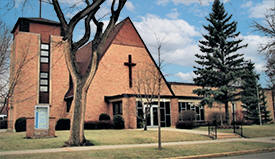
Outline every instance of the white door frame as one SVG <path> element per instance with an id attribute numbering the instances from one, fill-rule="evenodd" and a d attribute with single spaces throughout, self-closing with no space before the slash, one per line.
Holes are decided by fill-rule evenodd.
<path id="1" fill-rule="evenodd" d="M 146 125 L 149 127 L 155 127 L 158 125 L 153 125 L 154 121 L 154 117 L 153 114 L 154 116 L 153 112 L 153 108 L 157 108 L 159 106 L 157 105 L 152 105 L 150 109 L 150 121 L 151 125 Z M 146 106 L 147 108 L 148 106 L 149 105 L 145 105 L 144 110 Z M 144 111 L 145 113 L 145 110 Z"/>

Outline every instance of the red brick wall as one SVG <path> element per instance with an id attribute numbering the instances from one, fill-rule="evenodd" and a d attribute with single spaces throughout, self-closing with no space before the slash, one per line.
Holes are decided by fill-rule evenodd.
<path id="1" fill-rule="evenodd" d="M 270 115 L 273 121 L 275 121 L 274 113 L 274 109 L 273 104 L 274 101 L 272 101 L 272 90 L 265 90 L 265 94 L 268 108 L 267 106 L 267 110 L 270 111 Z"/>
<path id="2" fill-rule="evenodd" d="M 85 120 L 98 120 L 99 115 L 104 112 L 110 112 L 110 106 L 107 106 L 104 100 L 104 96 L 111 96 L 123 94 L 137 94 L 135 83 L 137 79 L 137 70 L 144 70 L 148 68 L 148 65 L 155 66 L 144 46 L 142 48 L 138 39 L 134 40 L 131 37 L 131 45 L 127 45 L 126 43 L 120 44 L 114 44 L 121 40 L 121 37 L 124 37 L 124 31 L 120 31 L 114 41 L 109 48 L 101 60 L 99 64 L 97 72 L 92 82 L 88 91 L 87 98 L 86 111 Z M 132 62 L 137 64 L 133 68 L 133 87 L 129 89 L 129 68 L 123 64 L 128 61 L 128 54 L 132 55 Z M 163 86 L 161 93 L 163 95 L 172 95 L 168 88 L 162 80 Z M 135 31 L 133 27 L 127 26 L 128 30 L 126 31 L 133 37 L 138 38 Z M 134 46 L 135 42 L 138 45 Z M 135 109 L 135 103 L 134 106 Z"/>
<path id="3" fill-rule="evenodd" d="M 178 121 L 178 114 L 179 116 L 178 111 L 178 99 L 176 98 L 174 98 L 170 100 L 171 111 L 170 109 L 171 113 L 171 126 L 174 127 L 176 126 L 176 122 Z"/>
<path id="4" fill-rule="evenodd" d="M 56 121 L 54 117 L 49 118 L 49 129 L 44 130 L 42 129 L 34 129 L 34 119 L 32 116 L 31 118 L 27 118 L 26 123 L 26 137 L 29 138 L 33 138 L 50 137 L 55 137 L 55 127 Z"/>
<path id="5" fill-rule="evenodd" d="M 69 117 L 69 113 L 66 112 L 66 103 L 64 100 L 65 93 L 66 93 L 69 87 L 69 73 L 67 68 L 66 66 L 64 50 L 66 49 L 63 42 L 62 41 L 62 37 L 58 36 L 51 36 L 51 44 L 50 75 L 50 106 L 51 104 L 50 112 L 50 116 L 55 117 L 57 121 L 60 118 Z"/>
<path id="6" fill-rule="evenodd" d="M 41 39 L 42 43 L 49 43 L 50 39 L 51 34 L 52 35 L 55 35 L 60 36 L 61 30 L 59 26 L 46 25 L 34 23 L 30 23 L 30 29 L 29 31 L 33 33 L 37 33 L 41 35 Z"/>
<path id="7" fill-rule="evenodd" d="M 128 98 L 123 98 L 122 101 L 123 112 L 123 116 L 125 123 L 125 128 L 133 128 L 131 129 L 136 128 L 136 99 L 135 97 L 132 97 Z"/>
<path id="8" fill-rule="evenodd" d="M 15 64 L 22 61 L 22 57 L 27 51 L 27 56 L 26 61 L 24 65 L 18 82 L 15 88 L 14 95 L 10 100 L 10 104 L 13 108 L 9 112 L 9 120 L 13 120 L 11 127 L 13 126 L 16 120 L 21 117 L 34 117 L 34 111 L 35 107 L 38 103 L 39 79 L 39 65 L 40 43 L 40 35 L 34 33 L 24 32 L 19 32 L 15 37 L 11 54 L 11 64 Z M 62 37 L 58 36 L 51 36 L 51 42 L 50 49 L 51 47 L 50 70 L 50 102 L 49 100 L 50 108 L 50 117 L 56 117 L 57 121 L 60 118 L 69 117 L 69 113 L 66 113 L 66 104 L 64 100 L 64 96 L 69 87 L 69 74 L 66 65 L 64 55 L 64 45 L 62 42 Z M 11 72 L 11 76 L 17 71 L 16 66 Z"/>
<path id="9" fill-rule="evenodd" d="M 13 120 L 13 125 L 17 119 L 21 117 L 33 117 L 34 113 L 34 107 L 38 102 L 38 73 L 39 63 L 38 65 L 39 60 L 38 55 L 39 57 L 40 36 L 38 34 L 22 32 L 19 32 L 15 38 L 13 44 L 13 48 L 11 53 L 13 58 L 11 59 L 11 63 L 16 67 L 11 66 L 12 70 L 11 73 L 11 77 L 13 77 L 17 71 L 19 63 L 22 63 L 24 58 L 22 57 L 26 56 L 24 64 L 22 69 L 17 83 L 14 90 L 14 96 L 10 99 L 10 103 L 9 120 Z"/>

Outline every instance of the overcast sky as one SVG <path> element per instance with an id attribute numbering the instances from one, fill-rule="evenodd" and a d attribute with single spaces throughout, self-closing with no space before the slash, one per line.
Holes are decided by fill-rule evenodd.
<path id="1" fill-rule="evenodd" d="M 213 0 L 128 0 L 120 18 L 122 20 L 129 16 L 133 22 L 154 57 L 157 53 L 156 46 L 156 35 L 162 42 L 161 56 L 165 63 L 163 71 L 168 81 L 187 82 L 191 82 L 194 75 L 192 71 L 195 64 L 195 54 L 200 52 L 198 48 L 198 41 L 202 38 L 202 34 L 206 33 L 202 26 L 209 23 L 204 19 L 211 11 Z M 256 65 L 256 70 L 261 76 L 260 82 L 264 87 L 266 84 L 266 78 L 264 74 L 264 67 L 265 63 L 264 56 L 258 52 L 259 45 L 263 43 L 267 40 L 262 34 L 254 31 L 252 27 L 253 21 L 264 23 L 264 17 L 268 10 L 275 5 L 275 0 L 221 0 L 224 4 L 227 12 L 233 15 L 231 20 L 238 21 L 237 30 L 241 32 L 240 38 L 244 40 L 243 43 L 247 43 L 248 47 L 239 51 L 244 54 L 247 60 L 251 59 Z M 22 0 L 16 0 L 15 8 L 10 10 L 5 9 L 4 5 L 8 0 L 0 0 L 0 10 L 1 20 L 7 23 L 11 29 L 19 17 L 38 17 L 39 13 L 38 0 L 31 0 L 22 11 Z M 77 7 L 82 7 L 81 0 L 59 0 L 65 10 L 65 14 L 67 18 L 71 18 L 76 11 L 70 8 L 71 5 L 77 2 Z M 42 17 L 57 21 L 56 15 L 51 5 L 43 2 L 42 13 Z M 102 7 L 98 17 L 102 17 L 109 13 L 110 0 L 107 0 L 106 4 Z M 78 39 L 84 31 L 84 27 L 79 25 L 74 35 L 74 39 Z"/>

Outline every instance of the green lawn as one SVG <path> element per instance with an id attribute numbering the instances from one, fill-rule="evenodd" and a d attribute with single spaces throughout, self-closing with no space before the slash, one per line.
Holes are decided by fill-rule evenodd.
<path id="1" fill-rule="evenodd" d="M 103 145 L 126 144 L 131 144 L 152 143 L 157 143 L 157 131 L 150 130 L 146 131 L 140 130 L 131 130 L 124 130 L 86 130 L 85 133 L 86 138 L 96 145 Z M 56 131 L 57 137 L 53 138 L 35 139 L 24 139 L 25 135 L 25 132 L 19 133 L 0 133 L 0 151 L 22 150 L 27 149 L 34 149 L 55 148 L 62 147 L 69 136 L 69 131 Z M 209 140 L 209 138 L 205 136 L 185 133 L 179 132 L 166 131 L 162 131 L 162 142 L 188 141 L 205 140 Z"/>
<path id="2" fill-rule="evenodd" d="M 72 159 L 78 158 L 79 159 L 86 158 L 101 159 L 106 158 L 110 159 L 131 158 L 162 158 L 182 156 L 199 155 L 204 154 L 217 153 L 237 151 L 244 150 L 250 150 L 266 148 L 274 148 L 275 144 L 260 143 L 246 142 L 240 142 L 236 143 L 234 142 L 230 143 L 225 143 L 203 144 L 196 145 L 174 146 L 166 146 L 160 151 L 156 148 L 131 148 L 125 149 L 103 150 L 93 150 L 77 152 L 50 153 L 44 154 L 19 155 L 1 156 L 1 159 L 11 159 L 15 158 L 20 159 Z"/>
<path id="3" fill-rule="evenodd" d="M 243 132 L 244 136 L 249 138 L 256 137 L 262 137 L 275 136 L 275 124 L 270 124 L 268 125 L 262 125 L 264 126 L 255 125 L 247 126 L 243 126 Z M 218 132 L 228 132 L 232 133 L 234 131 L 231 129 L 218 129 Z M 200 127 L 193 130 L 208 131 L 208 127 Z"/>
<path id="4" fill-rule="evenodd" d="M 275 136 L 275 124 L 269 124 L 271 125 L 267 125 L 259 126 L 260 125 L 244 126 L 243 128 L 243 132 L 246 137 L 262 137 Z"/>

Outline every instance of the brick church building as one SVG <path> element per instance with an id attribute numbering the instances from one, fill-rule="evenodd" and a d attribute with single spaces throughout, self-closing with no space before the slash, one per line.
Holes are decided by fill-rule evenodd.
<path id="1" fill-rule="evenodd" d="M 27 118 L 27 129 L 53 129 L 59 119 L 70 119 L 71 115 L 71 105 L 74 95 L 72 89 L 72 85 L 63 53 L 65 50 L 60 23 L 42 18 L 19 18 L 12 31 L 14 37 L 11 54 L 11 69 L 10 71 L 11 79 L 21 70 L 13 95 L 9 102 L 9 110 L 8 115 L 9 125 L 9 129 L 14 129 L 15 121 L 23 117 Z M 139 127 L 137 116 L 142 110 L 140 103 L 142 96 L 139 98 L 136 87 L 139 71 L 148 69 L 149 64 L 154 71 L 160 71 L 148 49 L 130 19 L 126 19 L 117 24 L 106 44 L 105 53 L 100 62 L 95 76 L 88 90 L 86 108 L 85 121 L 97 121 L 101 113 L 106 113 L 113 117 L 113 115 L 119 114 L 123 116 L 126 128 L 135 128 Z M 162 78 L 161 101 L 161 125 L 167 127 L 174 126 L 178 120 L 179 112 L 187 110 L 192 110 L 196 112 L 196 120 L 201 121 L 207 121 L 211 112 L 224 112 L 224 109 L 217 104 L 212 108 L 196 106 L 202 98 L 192 93 L 193 89 L 198 88 L 198 86 L 188 83 L 167 82 L 161 71 Z M 85 72 L 91 51 L 91 43 L 89 43 L 77 52 L 77 62 Z M 153 105 L 147 122 L 149 126 L 157 126 L 157 97 L 153 101 Z M 266 91 L 268 110 L 272 111 L 271 116 L 274 121 L 273 104 L 271 90 Z M 236 114 L 241 115 L 242 108 L 240 101 L 229 106 L 230 115 L 232 120 L 232 107 L 235 107 Z"/>

